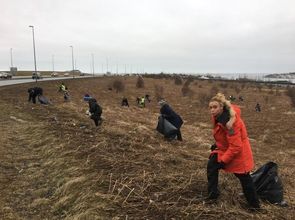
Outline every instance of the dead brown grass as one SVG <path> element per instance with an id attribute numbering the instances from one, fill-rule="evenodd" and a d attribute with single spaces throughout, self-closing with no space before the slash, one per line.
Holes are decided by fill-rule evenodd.
<path id="1" fill-rule="evenodd" d="M 295 192 L 294 187 L 294 144 L 295 132 L 293 127 L 295 114 L 288 97 L 283 92 L 280 97 L 262 89 L 254 93 L 255 85 L 243 89 L 238 93 L 245 98 L 245 102 L 238 102 L 241 106 L 243 116 L 247 125 L 257 167 L 270 160 L 279 163 L 279 171 L 285 187 L 285 197 L 291 206 L 287 208 L 281 208 L 263 202 L 264 213 L 250 213 L 245 208 L 245 200 L 237 195 L 241 188 L 236 178 L 229 174 L 220 174 L 220 187 L 222 194 L 217 204 L 207 206 L 202 202 L 206 194 L 206 164 L 209 152 L 209 147 L 212 143 L 210 118 L 206 109 L 199 100 L 199 94 L 209 94 L 214 86 L 219 87 L 216 82 L 199 81 L 190 85 L 194 95 L 183 98 L 180 86 L 175 85 L 174 80 L 144 78 L 145 88 L 139 90 L 136 86 L 136 77 L 124 78 L 125 91 L 117 92 L 108 90 L 108 85 L 116 79 L 114 76 L 94 79 L 66 80 L 72 100 L 64 103 L 62 94 L 57 92 L 59 81 L 38 82 L 47 97 L 51 99 L 53 105 L 48 106 L 34 105 L 27 102 L 26 90 L 30 85 L 7 86 L 0 89 L 1 94 L 10 94 L 0 97 L 1 144 L 0 149 L 0 185 L 1 189 L 0 208 L 0 219 L 156 219 L 291 219 L 295 216 L 294 205 Z M 181 114 L 185 122 L 182 130 L 184 139 L 183 143 L 175 142 L 166 142 L 155 130 L 159 109 L 156 101 L 157 91 L 154 86 L 162 87 L 165 92 L 165 97 L 175 110 Z M 103 125 L 99 128 L 95 128 L 94 123 L 85 115 L 88 105 L 81 99 L 86 92 L 94 96 L 103 107 Z M 143 109 L 136 107 L 136 97 L 150 94 L 152 101 Z M 130 108 L 119 107 L 122 95 L 129 99 Z M 262 105 L 262 113 L 253 112 L 257 101 Z M 228 93 L 237 96 L 235 88 L 226 88 Z"/>

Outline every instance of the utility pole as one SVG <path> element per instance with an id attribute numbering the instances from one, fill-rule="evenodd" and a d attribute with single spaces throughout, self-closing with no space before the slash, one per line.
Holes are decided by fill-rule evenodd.
<path id="1" fill-rule="evenodd" d="M 75 69 L 74 64 L 74 57 L 73 46 L 69 46 L 71 47 L 72 57 L 72 75 L 74 79 L 74 67 Z"/>
<path id="2" fill-rule="evenodd" d="M 106 63 L 107 75 L 109 71 L 108 70 L 108 58 L 106 58 Z"/>
<path id="3" fill-rule="evenodd" d="M 35 73 L 35 78 L 37 84 L 38 73 L 37 75 L 37 72 L 36 57 L 35 43 L 34 30 L 34 26 L 31 25 L 28 27 L 32 28 L 33 42 L 34 57 L 34 61 Z"/>
<path id="4" fill-rule="evenodd" d="M 54 55 L 52 55 L 52 62 L 53 72 L 54 74 Z"/>
<path id="5" fill-rule="evenodd" d="M 92 52 L 91 56 L 92 54 L 92 66 L 93 78 L 94 76 L 94 71 L 95 73 L 94 66 L 94 54 Z"/>
<path id="6" fill-rule="evenodd" d="M 13 59 L 12 52 L 12 48 L 10 48 L 10 52 L 11 60 L 11 67 L 13 67 Z"/>

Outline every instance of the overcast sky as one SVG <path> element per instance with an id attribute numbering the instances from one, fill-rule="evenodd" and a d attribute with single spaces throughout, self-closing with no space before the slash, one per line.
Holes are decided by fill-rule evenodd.
<path id="1" fill-rule="evenodd" d="M 13 65 L 20 70 L 34 70 L 33 41 L 32 29 L 29 25 L 34 26 L 38 70 L 52 70 L 63 71 L 72 69 L 72 49 L 73 45 L 75 67 L 85 72 L 92 72 L 92 53 L 94 58 L 94 68 L 96 73 L 108 70 L 116 73 L 118 67 L 118 72 L 142 72 L 221 73 L 262 73 L 291 72 L 295 70 L 295 0 L 0 0 L 1 6 L 0 33 L 0 70 L 8 70 L 11 65 L 11 50 Z"/>

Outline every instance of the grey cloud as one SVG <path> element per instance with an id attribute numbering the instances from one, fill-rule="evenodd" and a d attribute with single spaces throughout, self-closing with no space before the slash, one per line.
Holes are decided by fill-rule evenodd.
<path id="1" fill-rule="evenodd" d="M 125 65 L 151 72 L 167 71 L 172 72 L 281 72 L 294 71 L 295 65 L 292 59 L 295 55 L 295 15 L 292 11 L 295 7 L 295 1 L 291 0 L 278 1 L 274 0 L 222 0 L 188 0 L 184 1 L 176 0 L 83 0 L 41 0 L 12 0 L 8 1 L 0 0 L 4 18 L 0 22 L 0 70 L 8 70 L 10 63 L 9 49 L 13 47 L 14 64 L 20 69 L 33 69 L 32 40 L 32 34 L 29 25 L 34 25 L 35 29 L 38 69 L 47 70 L 51 68 L 51 56 L 55 56 L 56 68 L 63 70 L 71 69 L 71 52 L 69 46 L 73 44 L 77 66 L 84 71 L 89 71 L 90 54 L 94 52 L 97 69 L 102 69 L 108 57 L 111 66 L 120 65 L 122 70 Z"/>

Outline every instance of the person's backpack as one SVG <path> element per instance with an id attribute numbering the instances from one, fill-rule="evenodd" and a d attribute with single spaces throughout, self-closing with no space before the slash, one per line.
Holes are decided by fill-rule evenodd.
<path id="1" fill-rule="evenodd" d="M 164 135 L 165 137 L 169 137 L 175 135 L 177 131 L 177 128 L 161 115 L 162 116 L 159 116 L 158 122 L 156 130 L 160 133 Z"/>
<path id="2" fill-rule="evenodd" d="M 252 178 L 258 195 L 262 200 L 265 200 L 273 204 L 277 204 L 280 205 L 285 206 L 288 204 L 284 201 L 283 196 L 283 185 L 281 180 L 279 176 L 278 175 L 278 167 L 276 163 L 272 162 L 268 162 L 261 167 L 253 173 L 251 175 Z"/>

